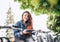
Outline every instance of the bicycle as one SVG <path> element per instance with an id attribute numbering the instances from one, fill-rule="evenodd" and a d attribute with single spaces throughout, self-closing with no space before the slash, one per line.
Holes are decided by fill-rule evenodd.
<path id="1" fill-rule="evenodd" d="M 47 34 L 46 35 L 46 42 L 53 42 L 52 36 L 49 34 L 51 31 L 44 31 L 43 33 Z"/>
<path id="2" fill-rule="evenodd" d="M 42 42 L 42 40 L 40 36 L 38 39 L 38 35 L 40 31 L 41 32 L 40 30 L 34 30 L 33 29 L 32 34 L 33 32 L 35 37 L 32 36 L 35 42 Z"/>
<path id="3" fill-rule="evenodd" d="M 50 34 L 49 33 L 50 31 L 45 32 L 47 31 L 36 31 L 36 34 L 35 34 L 37 38 L 37 40 L 36 38 L 37 42 L 46 42 L 44 41 L 49 42 L 53 42 L 53 40 Z M 42 34 L 42 33 L 45 34 L 45 38 Z M 40 33 L 41 33 L 41 35 L 37 35 Z"/>
<path id="4" fill-rule="evenodd" d="M 54 42 L 60 42 L 60 34 L 57 34 L 53 35 L 57 37 L 54 38 Z"/>

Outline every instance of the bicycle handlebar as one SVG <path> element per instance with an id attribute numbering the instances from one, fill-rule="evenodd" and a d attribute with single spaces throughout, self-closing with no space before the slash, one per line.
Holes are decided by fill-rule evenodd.
<path id="1" fill-rule="evenodd" d="M 22 28 L 20 28 L 17 26 L 0 26 L 1 29 L 6 28 L 12 29 L 15 30 L 22 30 Z M 42 33 L 48 33 L 52 31 L 46 31 L 36 30 L 32 30 L 30 31 Z M 28 28 L 27 30 L 29 30 Z"/>

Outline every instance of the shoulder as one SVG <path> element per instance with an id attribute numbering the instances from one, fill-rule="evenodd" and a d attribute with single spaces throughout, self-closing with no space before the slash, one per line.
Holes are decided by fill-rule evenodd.
<path id="1" fill-rule="evenodd" d="M 17 21 L 14 25 L 20 25 L 22 22 L 21 21 Z"/>
<path id="2" fill-rule="evenodd" d="M 16 23 L 21 23 L 21 21 L 17 21 Z"/>
<path id="3" fill-rule="evenodd" d="M 20 20 L 15 23 L 21 23 L 23 21 L 21 20 Z"/>
<path id="4" fill-rule="evenodd" d="M 20 21 L 17 21 L 16 24 L 21 24 L 22 23 L 21 19 Z"/>

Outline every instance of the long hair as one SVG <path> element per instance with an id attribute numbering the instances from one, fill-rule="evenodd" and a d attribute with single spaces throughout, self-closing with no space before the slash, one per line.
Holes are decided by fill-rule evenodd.
<path id="1" fill-rule="evenodd" d="M 27 11 L 26 11 L 24 12 L 23 12 L 22 16 L 22 20 L 23 22 L 23 17 L 24 13 L 28 13 L 28 20 L 26 22 L 27 26 L 25 27 L 28 29 L 32 29 L 33 28 L 32 25 L 32 18 L 31 14 Z"/>

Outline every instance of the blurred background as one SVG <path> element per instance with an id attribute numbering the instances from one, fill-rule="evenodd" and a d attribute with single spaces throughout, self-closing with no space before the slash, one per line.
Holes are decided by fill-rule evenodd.
<path id="1" fill-rule="evenodd" d="M 31 13 L 33 20 L 33 29 L 38 30 L 40 29 L 44 31 L 53 31 L 55 33 L 60 33 L 60 0 L 0 0 L 0 26 L 11 26 L 17 22 L 17 21 L 21 20 L 21 16 L 23 12 L 27 10 L 28 11 Z M 2 30 L 2 32 L 4 31 L 5 34 L 5 32 L 6 31 Z M 10 33 L 10 30 L 9 31 Z M 1 36 L 2 36 L 2 35 L 1 34 Z M 1 32 L 1 31 L 0 31 L 0 32 Z"/>

